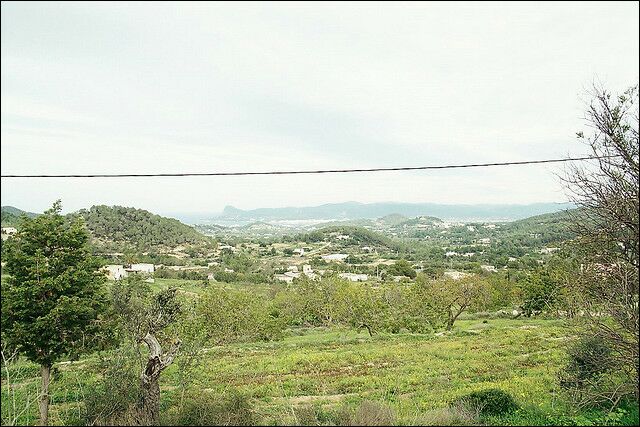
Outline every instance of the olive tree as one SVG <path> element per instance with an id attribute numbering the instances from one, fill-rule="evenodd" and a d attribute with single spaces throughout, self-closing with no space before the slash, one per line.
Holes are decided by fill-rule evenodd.
<path id="1" fill-rule="evenodd" d="M 176 289 L 172 288 L 153 293 L 147 284 L 135 275 L 124 281 L 115 282 L 112 289 L 113 309 L 120 322 L 120 326 L 125 333 L 125 337 L 136 346 L 142 345 L 146 347 L 147 351 L 140 375 L 140 385 L 141 395 L 138 403 L 137 414 L 138 421 L 142 423 L 157 424 L 159 419 L 160 390 L 159 381 L 161 373 L 173 362 L 180 348 L 181 341 L 173 332 L 172 328 L 175 324 L 181 311 L 181 306 L 176 296 Z"/>
<path id="2" fill-rule="evenodd" d="M 424 290 L 425 299 L 431 300 L 431 305 L 443 318 L 447 330 L 451 330 L 455 322 L 462 313 L 469 310 L 479 310 L 484 308 L 489 304 L 491 297 L 491 289 L 489 285 L 485 280 L 474 276 L 470 276 L 458 280 L 448 279 L 444 279 L 428 281 L 424 279 L 417 282 L 415 286 L 422 286 Z"/>

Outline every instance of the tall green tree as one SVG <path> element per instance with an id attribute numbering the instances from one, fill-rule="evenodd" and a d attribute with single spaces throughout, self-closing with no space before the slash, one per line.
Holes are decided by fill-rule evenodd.
<path id="1" fill-rule="evenodd" d="M 99 319 L 106 302 L 103 285 L 104 277 L 99 271 L 99 263 L 91 256 L 88 246 L 89 236 L 82 219 L 68 220 L 61 215 L 61 201 L 56 201 L 50 210 L 35 218 L 22 217 L 17 235 L 5 242 L 3 257 L 6 262 L 6 272 L 10 275 L 2 289 L 2 330 L 4 343 L 16 349 L 28 359 L 40 365 L 42 381 L 39 409 L 41 425 L 48 425 L 49 391 L 52 364 L 64 357 L 76 357 L 81 352 L 89 348 L 100 325 Z"/>

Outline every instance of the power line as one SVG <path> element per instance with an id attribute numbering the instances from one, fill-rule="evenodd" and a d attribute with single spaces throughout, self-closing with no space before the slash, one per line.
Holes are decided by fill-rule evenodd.
<path id="1" fill-rule="evenodd" d="M 127 178 L 150 177 L 176 177 L 199 176 L 238 176 L 271 175 L 314 174 L 378 172 L 393 171 L 434 170 L 445 169 L 468 168 L 503 166 L 521 165 L 553 163 L 601 159 L 620 156 L 614 155 L 609 156 L 594 156 L 570 158 L 537 160 L 505 162 L 500 162 L 469 164 L 440 165 L 430 166 L 406 167 L 376 168 L 340 169 L 314 170 L 274 171 L 250 172 L 215 172 L 193 173 L 160 173 L 138 174 L 47 174 L 1 175 L 0 178 Z"/>

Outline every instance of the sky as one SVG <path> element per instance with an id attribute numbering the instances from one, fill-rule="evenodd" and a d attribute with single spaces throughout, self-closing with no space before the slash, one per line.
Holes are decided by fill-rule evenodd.
<path id="1" fill-rule="evenodd" d="M 1 2 L 1 174 L 62 174 L 211 172 L 391 167 L 532 160 L 582 155 L 587 152 L 575 133 L 586 128 L 584 113 L 590 88 L 595 81 L 616 93 L 639 81 L 639 2 L 572 3 L 276 3 L 18 3 Z M 131 206 L 159 213 L 219 212 L 228 204 L 242 209 L 315 205 L 338 202 L 528 203 L 566 201 L 567 197 L 559 178 L 564 166 L 540 165 L 458 170 L 325 175 L 111 179 L 1 179 L 1 203 L 40 213 L 60 198 L 65 212 L 100 204 Z"/>

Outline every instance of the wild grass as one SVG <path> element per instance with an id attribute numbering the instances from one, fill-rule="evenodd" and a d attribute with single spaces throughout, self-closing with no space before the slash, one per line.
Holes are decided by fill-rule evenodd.
<path id="1" fill-rule="evenodd" d="M 575 424 L 575 415 L 563 402 L 557 386 L 556 374 L 564 362 L 564 343 L 572 334 L 564 320 L 521 319 L 468 320 L 458 321 L 452 332 L 441 335 L 429 334 L 380 334 L 372 336 L 340 328 L 293 329 L 282 341 L 238 344 L 206 349 L 203 363 L 194 374 L 193 390 L 216 397 L 239 393 L 252 404 L 252 421 L 258 424 L 283 425 L 299 424 L 302 416 L 306 423 L 318 425 L 341 424 L 352 422 L 363 402 L 378 402 L 377 414 L 360 409 L 360 416 L 370 415 L 402 425 L 456 423 L 460 425 L 479 422 L 477 416 L 449 406 L 456 398 L 474 391 L 498 388 L 512 395 L 522 408 L 513 414 L 491 420 L 501 424 L 520 425 L 533 420 L 543 424 Z M 70 424 L 78 419 L 83 390 L 94 378 L 91 357 L 78 362 L 58 364 L 51 387 L 52 421 L 58 424 Z M 179 399 L 177 368 L 174 364 L 161 377 L 163 412 L 170 414 Z M 37 386 L 38 367 L 20 360 L 21 376 L 13 379 L 11 386 L 20 389 Z M 10 398 L 4 373 L 2 379 L 2 411 L 5 418 L 5 407 Z M 33 406 L 20 420 L 30 424 L 35 421 L 37 407 Z M 626 412 L 616 419 L 608 418 L 611 425 L 625 423 Z M 602 416 L 600 412 L 582 421 Z"/>

